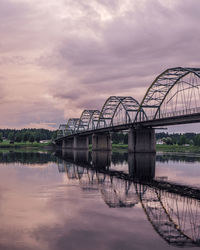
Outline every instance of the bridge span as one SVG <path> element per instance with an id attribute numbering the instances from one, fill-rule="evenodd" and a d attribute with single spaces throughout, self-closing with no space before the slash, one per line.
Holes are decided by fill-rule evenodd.
<path id="1" fill-rule="evenodd" d="M 92 150 L 111 150 L 111 139 L 110 132 L 117 131 L 128 130 L 128 148 L 130 152 L 156 152 L 155 128 L 162 126 L 169 126 L 173 125 L 195 123 L 200 122 L 200 68 L 189 68 L 177 67 L 166 70 L 155 79 L 148 89 L 141 102 L 139 102 L 131 96 L 110 96 L 105 102 L 101 110 L 84 110 L 79 118 L 70 118 L 66 124 L 61 124 L 58 130 L 57 137 L 55 141 L 56 145 L 71 149 L 88 149 L 89 145 L 89 136 L 92 136 Z"/>

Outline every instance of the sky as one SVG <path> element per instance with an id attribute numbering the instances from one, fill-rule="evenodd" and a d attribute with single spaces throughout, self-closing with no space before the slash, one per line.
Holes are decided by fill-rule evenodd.
<path id="1" fill-rule="evenodd" d="M 199 57 L 200 45 L 200 0 L 194 0 L 67 0 L 0 0 L 0 112 L 1 116 L 0 128 L 43 128 L 54 129 L 71 117 L 79 117 L 84 109 L 101 109 L 106 99 L 112 95 L 131 96 L 140 101 L 156 76 L 166 69 L 179 66 L 200 67 Z M 190 125 L 189 129 L 193 130 L 193 125 Z"/>

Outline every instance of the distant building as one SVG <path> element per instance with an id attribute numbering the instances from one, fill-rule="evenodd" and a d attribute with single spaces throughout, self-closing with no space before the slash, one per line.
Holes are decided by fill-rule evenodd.
<path id="1" fill-rule="evenodd" d="M 156 144 L 162 145 L 165 144 L 162 139 L 158 139 L 156 142 Z"/>
<path id="2" fill-rule="evenodd" d="M 51 141 L 49 140 L 40 140 L 40 143 L 49 143 Z"/>

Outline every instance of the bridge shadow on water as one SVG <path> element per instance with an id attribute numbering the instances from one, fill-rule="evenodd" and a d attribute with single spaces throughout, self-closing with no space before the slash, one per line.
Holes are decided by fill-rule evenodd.
<path id="1" fill-rule="evenodd" d="M 108 152 L 68 151 L 58 151 L 55 155 L 57 158 L 59 172 L 66 172 L 68 179 L 78 181 L 81 187 L 84 192 L 99 192 L 105 203 L 111 208 L 133 208 L 137 205 L 141 206 L 155 231 L 170 245 L 181 247 L 200 247 L 200 190 L 195 188 L 155 179 L 155 167 L 156 158 L 155 154 L 120 154 Z"/>

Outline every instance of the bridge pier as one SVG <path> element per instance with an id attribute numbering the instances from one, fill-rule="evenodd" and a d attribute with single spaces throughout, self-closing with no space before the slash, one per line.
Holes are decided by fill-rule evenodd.
<path id="1" fill-rule="evenodd" d="M 103 134 L 93 134 L 92 137 L 92 150 L 98 150 L 107 151 L 112 150 L 111 139 L 110 133 L 105 133 Z"/>
<path id="2" fill-rule="evenodd" d="M 88 136 L 74 136 L 73 141 L 74 139 L 73 144 L 73 149 L 84 150 L 88 150 L 89 148 L 89 140 Z"/>
<path id="3" fill-rule="evenodd" d="M 67 139 L 63 139 L 62 142 L 62 149 L 69 149 L 73 148 L 73 138 L 69 138 Z"/>
<path id="4" fill-rule="evenodd" d="M 155 153 L 156 151 L 156 145 L 155 130 L 151 128 L 139 128 L 137 129 L 130 129 L 128 135 L 128 150 L 129 152 L 140 153 Z"/>
<path id="5" fill-rule="evenodd" d="M 88 136 L 73 136 L 75 137 L 64 139 L 62 141 L 62 148 L 65 149 L 73 149 L 84 150 L 88 150 L 89 148 L 89 140 Z"/>

